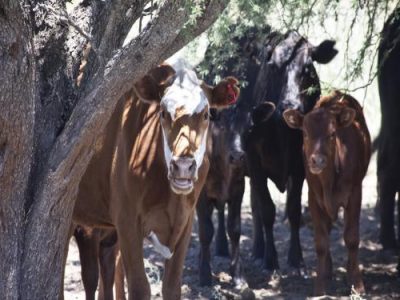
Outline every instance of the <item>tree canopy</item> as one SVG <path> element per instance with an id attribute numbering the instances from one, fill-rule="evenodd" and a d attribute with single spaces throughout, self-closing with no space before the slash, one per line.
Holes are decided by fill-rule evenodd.
<path id="1" fill-rule="evenodd" d="M 232 0 L 217 22 L 207 31 L 207 37 L 209 41 L 209 57 L 199 68 L 200 73 L 206 76 L 208 67 L 217 64 L 221 65 L 230 57 L 237 56 L 238 50 L 233 41 L 241 37 L 251 28 L 255 28 L 258 34 L 270 30 L 284 33 L 289 30 L 296 30 L 301 34 L 308 37 L 322 36 L 340 41 L 339 51 L 343 58 L 343 72 L 341 77 L 346 83 L 344 89 L 348 87 L 359 78 L 363 82 L 353 89 L 371 84 L 376 75 L 377 69 L 375 68 L 378 45 L 383 24 L 395 7 L 399 7 L 399 1 L 395 0 L 384 1 L 376 0 L 371 1 L 355 0 L 348 1 L 342 0 L 331 1 L 325 0 L 253 0 L 249 1 L 237 0 Z M 330 87 L 326 82 L 325 87 Z"/>

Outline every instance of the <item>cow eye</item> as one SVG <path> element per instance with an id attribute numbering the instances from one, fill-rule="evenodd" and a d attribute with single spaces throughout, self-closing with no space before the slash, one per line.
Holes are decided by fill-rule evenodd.
<path id="1" fill-rule="evenodd" d="M 208 120 L 209 118 L 209 113 L 207 110 L 204 114 L 204 120 Z"/>
<path id="2" fill-rule="evenodd" d="M 162 110 L 160 112 L 160 117 L 163 119 L 165 119 L 165 112 L 166 111 Z"/>

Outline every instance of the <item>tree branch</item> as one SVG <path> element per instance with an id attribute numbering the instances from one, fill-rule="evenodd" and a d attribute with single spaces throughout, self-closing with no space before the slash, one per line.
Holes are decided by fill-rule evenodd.
<path id="1" fill-rule="evenodd" d="M 192 26 L 189 28 L 181 30 L 179 34 L 171 45 L 168 49 L 164 51 L 160 57 L 160 61 L 162 61 L 173 55 L 175 53 L 184 45 L 185 45 L 202 33 L 214 23 L 228 4 L 230 0 L 210 0 L 208 5 L 207 5 L 201 18 L 196 22 L 195 26 Z"/>

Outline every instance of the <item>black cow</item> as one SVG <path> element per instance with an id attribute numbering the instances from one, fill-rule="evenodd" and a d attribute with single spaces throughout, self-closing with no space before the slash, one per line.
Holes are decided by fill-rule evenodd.
<path id="1" fill-rule="evenodd" d="M 243 106 L 247 99 L 250 99 L 259 67 L 257 61 L 258 50 L 260 47 L 258 38 L 262 33 L 258 34 L 251 28 L 244 37 L 235 41 L 239 48 L 239 55 L 223 64 L 227 69 L 221 73 L 211 69 L 208 79 L 218 75 L 231 74 L 243 78 L 242 73 L 247 74 L 246 79 L 249 83 L 246 87 L 242 88 L 239 99 L 240 104 L 222 111 L 212 111 L 211 116 L 212 123 L 210 127 L 212 140 L 210 152 L 210 168 L 205 186 L 197 204 L 197 211 L 199 227 L 199 236 L 201 245 L 199 259 L 199 267 L 200 285 L 211 285 L 212 281 L 210 262 L 211 257 L 210 246 L 214 233 L 214 228 L 211 217 L 214 207 L 218 212 L 218 228 L 216 238 L 216 256 L 229 256 L 225 227 L 224 213 L 226 204 L 228 205 L 228 219 L 227 223 L 228 233 L 231 243 L 231 266 L 230 271 L 234 284 L 238 287 L 243 287 L 245 281 L 242 275 L 242 269 L 240 260 L 239 243 L 241 231 L 241 220 L 240 215 L 245 183 L 244 178 L 246 173 L 245 154 L 242 148 L 241 136 L 249 121 L 248 114 L 242 114 L 245 110 Z M 205 60 L 209 63 L 211 59 L 208 49 Z M 239 64 L 238 57 L 242 60 L 241 68 L 237 68 Z"/>
<path id="2" fill-rule="evenodd" d="M 289 86 L 292 92 L 297 88 L 310 88 L 315 82 L 315 89 L 308 98 L 312 98 L 306 112 L 311 108 L 320 94 L 318 78 L 312 64 L 313 59 L 326 64 L 337 52 L 333 48 L 334 42 L 326 41 L 317 47 L 313 47 L 306 40 L 294 33 L 283 35 L 275 33 L 270 34 L 260 42 L 260 34 L 266 36 L 265 31 L 258 34 L 251 29 L 242 39 L 236 40 L 240 54 L 223 64 L 227 69 L 220 71 L 211 70 L 210 76 L 218 75 L 223 77 L 227 74 L 233 74 L 241 80 L 247 81 L 247 85 L 241 89 L 239 100 L 235 106 L 218 114 L 213 123 L 212 136 L 214 144 L 211 165 L 205 189 L 200 197 L 197 209 L 199 224 L 199 235 L 201 244 L 200 257 L 200 285 L 211 285 L 210 252 L 209 248 L 214 232 L 211 216 L 214 205 L 218 208 L 219 223 L 216 242 L 216 251 L 219 255 L 228 253 L 224 223 L 224 208 L 227 201 L 230 209 L 228 216 L 228 230 L 232 244 L 232 258 L 231 273 L 236 284 L 243 283 L 241 271 L 238 242 L 240 235 L 240 209 L 243 193 L 244 177 L 247 173 L 247 163 L 243 165 L 231 164 L 235 159 L 233 153 L 242 161 L 242 140 L 237 139 L 239 134 L 246 137 L 247 149 L 247 155 L 253 163 L 252 153 L 256 144 L 263 145 L 264 141 L 268 141 L 268 136 L 257 136 L 264 130 L 265 122 L 275 109 L 275 105 L 264 101 L 269 98 L 279 104 L 281 100 L 279 93 Z M 298 235 L 300 212 L 300 195 L 304 174 L 301 157 L 301 135 L 294 134 L 300 144 L 296 153 L 299 157 L 298 164 L 295 168 L 299 169 L 302 176 L 299 191 L 291 192 L 292 203 L 297 201 L 296 212 L 291 214 L 291 220 L 294 230 L 289 257 L 289 262 L 298 267 L 302 264 L 302 257 Z M 264 253 L 264 239 L 262 225 L 266 211 L 260 216 L 253 211 L 253 219 L 255 223 L 254 246 L 254 256 L 263 258 Z M 261 92 L 272 87 L 274 91 L 270 98 L 254 97 L 254 92 Z M 278 53 L 279 49 L 287 52 L 288 58 L 281 57 L 282 65 L 275 65 L 276 57 L 284 53 Z M 267 251 L 265 263 L 269 260 L 276 261 L 275 247 L 273 245 L 274 253 Z M 300 77 L 300 82 L 290 82 L 287 74 Z M 268 195 L 253 191 L 254 183 L 252 189 L 252 198 L 261 195 L 261 199 Z M 253 183 L 260 179 L 253 165 Z M 252 205 L 263 207 L 265 201 L 259 204 L 252 200 Z M 291 44 L 289 40 L 299 38 L 299 43 Z M 280 125 L 288 130 L 280 114 L 281 120 Z M 285 145 L 274 149 L 284 149 L 291 145 Z M 283 163 L 280 171 L 287 172 L 283 168 L 288 168 Z M 260 157 L 269 153 L 255 153 Z M 262 81 L 266 75 L 272 77 L 267 80 Z M 266 189 L 266 177 L 263 183 Z M 273 74 L 268 68 L 274 69 Z M 266 239 L 273 244 L 273 240 Z M 265 230 L 267 238 L 269 233 Z M 268 197 L 273 207 L 272 200 Z M 293 212 L 293 206 L 289 205 Z M 294 68 L 296 63 L 300 64 Z M 286 42 L 287 47 L 283 48 Z M 258 54 L 262 50 L 262 55 Z"/>
<path id="3" fill-rule="evenodd" d="M 247 157 L 247 165 L 250 178 L 252 208 L 255 231 L 254 238 L 253 254 L 259 258 L 264 257 L 263 264 L 267 270 L 274 270 L 279 268 L 278 259 L 274 241 L 273 226 L 275 219 L 275 206 L 272 200 L 267 184 L 267 179 L 272 180 L 281 193 L 287 190 L 287 213 L 290 224 L 291 236 L 288 257 L 289 266 L 298 270 L 304 265 L 299 236 L 301 213 L 301 193 L 305 175 L 302 157 L 302 137 L 300 132 L 290 129 L 285 123 L 282 114 L 288 108 L 296 109 L 304 114 L 310 111 L 313 107 L 320 95 L 320 84 L 313 62 L 325 64 L 332 60 L 337 53 L 334 47 L 335 41 L 324 40 L 319 46 L 314 46 L 296 32 L 290 32 L 284 35 L 275 33 L 268 37 L 260 57 L 261 64 L 256 81 L 252 98 L 252 105 L 256 107 L 252 114 L 253 118 L 253 124 L 243 136 L 244 149 Z M 272 101 L 274 105 L 269 104 L 266 100 Z"/>
<path id="4" fill-rule="evenodd" d="M 395 197 L 400 191 L 400 179 L 399 175 L 400 167 L 400 118 L 399 120 L 400 111 L 400 8 L 397 8 L 389 17 L 384 26 L 378 51 L 378 80 L 381 108 L 381 128 L 379 136 L 377 166 L 378 188 L 378 196 L 380 200 L 380 241 L 385 249 L 396 249 L 400 240 L 400 202 L 398 202 L 397 240 L 396 240 L 394 215 L 395 207 Z"/>

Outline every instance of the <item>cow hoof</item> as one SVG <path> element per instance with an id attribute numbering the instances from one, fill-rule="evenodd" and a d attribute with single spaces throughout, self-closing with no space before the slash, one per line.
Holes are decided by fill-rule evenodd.
<path id="1" fill-rule="evenodd" d="M 351 288 L 351 295 L 358 296 L 364 295 L 365 293 L 365 288 L 362 280 L 360 280 L 356 283 L 353 284 Z"/>
<path id="2" fill-rule="evenodd" d="M 248 285 L 246 281 L 243 277 L 235 277 L 233 278 L 234 288 L 238 290 L 243 290 L 249 287 L 248 286 Z"/>
<path id="3" fill-rule="evenodd" d="M 282 276 L 280 270 L 275 269 L 277 270 L 270 270 L 266 271 L 266 280 L 269 286 L 270 285 L 273 289 L 277 289 L 279 287 Z"/>
<path id="4" fill-rule="evenodd" d="M 310 274 L 307 268 L 303 267 L 296 268 L 292 267 L 290 267 L 287 274 L 291 277 L 300 277 L 306 279 L 310 278 Z"/>
<path id="5" fill-rule="evenodd" d="M 245 300 L 255 300 L 256 298 L 254 293 L 250 288 L 246 287 L 247 288 L 242 289 L 240 293 L 240 299 Z"/>

